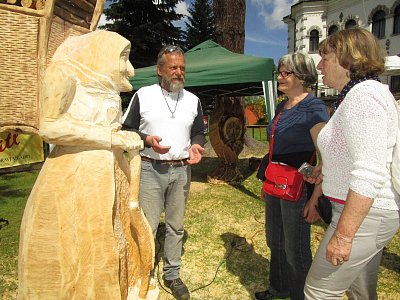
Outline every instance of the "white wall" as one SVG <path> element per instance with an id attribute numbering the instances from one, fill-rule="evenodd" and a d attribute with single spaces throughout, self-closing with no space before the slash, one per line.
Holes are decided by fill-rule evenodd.
<path id="1" fill-rule="evenodd" d="M 282 20 L 288 25 L 288 53 L 299 51 L 308 54 L 312 56 L 316 64 L 320 61 L 319 53 L 309 52 L 309 32 L 313 29 L 317 29 L 320 33 L 319 37 L 320 41 L 326 38 L 329 26 L 333 24 L 337 25 L 340 29 L 344 29 L 347 20 L 353 19 L 357 22 L 357 26 L 371 30 L 372 26 L 368 22 L 375 11 L 382 8 L 386 12 L 386 18 L 385 37 L 379 40 L 382 47 L 386 51 L 387 55 L 395 55 L 400 54 L 400 34 L 393 36 L 393 16 L 394 8 L 400 4 L 400 0 L 355 0 L 330 0 L 326 1 L 299 1 L 291 7 L 291 14 Z M 324 91 L 325 95 L 336 95 L 337 91 L 323 87 L 321 78 L 319 81 L 319 97 L 320 91 Z M 390 78 L 386 76 L 382 78 L 384 82 L 389 82 Z"/>

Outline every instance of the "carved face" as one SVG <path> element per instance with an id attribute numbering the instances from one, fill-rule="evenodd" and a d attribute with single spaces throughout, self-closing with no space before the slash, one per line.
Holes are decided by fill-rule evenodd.
<path id="1" fill-rule="evenodd" d="M 129 61 L 130 44 L 129 40 L 114 32 L 108 31 L 103 31 L 99 30 L 79 36 L 71 37 L 66 40 L 57 50 L 53 56 L 53 60 L 58 61 L 68 61 L 73 64 L 86 73 L 85 69 L 89 69 L 93 73 L 98 74 L 97 80 L 101 81 L 106 80 L 111 80 L 118 92 L 127 92 L 132 90 L 132 86 L 129 82 L 128 78 L 134 75 L 134 71 L 133 67 Z"/>
<path id="2" fill-rule="evenodd" d="M 132 65 L 129 60 L 130 46 L 129 44 L 122 52 L 120 57 L 119 64 L 119 71 L 120 77 L 118 81 L 116 82 L 118 85 L 121 92 L 128 92 L 132 90 L 132 86 L 129 81 L 129 77 L 135 76 L 134 75 L 134 69 Z"/>

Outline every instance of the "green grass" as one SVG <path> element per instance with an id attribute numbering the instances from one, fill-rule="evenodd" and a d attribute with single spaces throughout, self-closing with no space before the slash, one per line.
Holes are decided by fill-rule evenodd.
<path id="1" fill-rule="evenodd" d="M 247 128 L 247 132 L 249 136 L 259 141 L 266 142 L 267 142 L 267 135 L 265 126 L 260 128 Z"/>
<path id="2" fill-rule="evenodd" d="M 264 219 L 264 204 L 259 198 L 261 184 L 248 169 L 248 159 L 241 159 L 239 165 L 241 171 L 245 178 L 244 182 L 238 186 L 207 184 L 207 174 L 220 162 L 215 158 L 205 158 L 201 164 L 193 167 L 193 178 L 185 221 L 185 238 L 181 276 L 191 291 L 191 300 L 213 300 L 219 299 L 234 300 L 253 299 L 254 292 L 267 288 L 268 269 L 270 254 L 265 242 Z M 0 176 L 1 193 L 0 202 L 0 216 L 9 220 L 11 224 L 0 230 L 0 299 L 15 299 L 17 283 L 17 264 L 19 225 L 26 200 L 38 172 L 28 173 L 24 172 Z M 378 299 L 400 299 L 400 233 L 398 233 L 385 250 L 379 274 Z M 312 226 L 312 249 L 314 254 L 323 235 L 325 227 L 321 222 Z M 160 286 L 159 300 L 173 300 L 172 296 Z M 159 236 L 163 234 L 163 227 L 160 227 Z M 162 270 L 162 259 L 159 263 L 159 269 Z M 161 242 L 157 248 L 163 247 Z"/>
<path id="3" fill-rule="evenodd" d="M 9 221 L 9 225 L 3 227 L 0 231 L 0 294 L 5 299 L 16 292 L 17 286 L 17 262 L 19 235 L 19 229 L 25 204 L 38 173 L 37 171 L 35 172 L 29 172 L 8 174 L 0 176 L 0 184 L 1 188 L 0 199 L 0 217 Z"/>

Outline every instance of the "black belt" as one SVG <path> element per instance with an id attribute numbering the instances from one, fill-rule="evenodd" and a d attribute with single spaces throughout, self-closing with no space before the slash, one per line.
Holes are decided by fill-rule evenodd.
<path id="1" fill-rule="evenodd" d="M 173 166 L 183 166 L 188 165 L 187 159 L 177 160 L 158 160 L 143 156 L 141 156 L 142 161 L 145 161 L 150 162 L 154 164 L 166 165 Z"/>

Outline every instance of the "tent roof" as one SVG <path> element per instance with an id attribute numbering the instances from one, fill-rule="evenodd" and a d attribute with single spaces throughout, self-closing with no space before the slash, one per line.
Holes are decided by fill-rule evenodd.
<path id="1" fill-rule="evenodd" d="M 186 79 L 185 88 L 195 93 L 200 97 L 212 97 L 218 95 L 240 96 L 251 95 L 263 95 L 262 81 L 266 82 L 273 79 L 275 67 L 273 59 L 267 58 L 256 57 L 232 52 L 212 41 L 208 40 L 196 46 L 185 53 L 186 65 Z M 156 75 L 156 66 L 152 66 L 144 68 L 136 69 L 135 76 L 130 79 L 132 85 L 135 91 L 141 87 L 159 82 Z"/>

